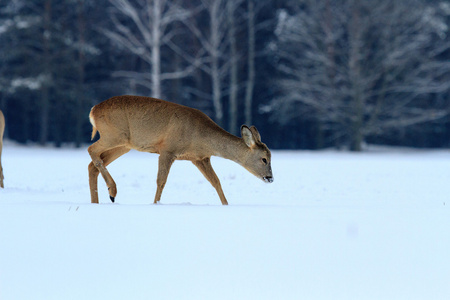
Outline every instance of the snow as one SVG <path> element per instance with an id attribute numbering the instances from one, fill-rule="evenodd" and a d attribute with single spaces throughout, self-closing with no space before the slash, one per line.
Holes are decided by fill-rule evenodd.
<path id="1" fill-rule="evenodd" d="M 0 191 L 0 300 L 33 299 L 344 299 L 450 299 L 450 151 L 371 148 L 363 154 L 331 151 L 272 151 L 273 184 L 266 184 L 233 162 L 217 158 L 212 161 L 230 205 L 222 206 L 214 190 L 191 163 L 177 161 L 173 166 L 160 205 L 152 205 L 156 185 L 157 155 L 132 151 L 107 167 L 117 183 L 118 193 L 115 204 L 110 203 L 103 179 L 99 177 L 100 205 L 90 204 L 87 167 L 90 160 L 86 150 L 69 148 L 58 149 L 33 146 L 19 146 L 10 142 L 5 145 L 2 159 L 5 176 L 5 189 Z"/>
<path id="2" fill-rule="evenodd" d="M 29 77 L 25 78 L 21 77 L 15 78 L 11 81 L 10 91 L 13 92 L 18 89 L 21 88 L 26 88 L 31 90 L 35 90 L 40 89 L 44 81 L 47 80 L 46 76 L 41 74 L 42 75 L 40 75 L 36 77 Z"/>

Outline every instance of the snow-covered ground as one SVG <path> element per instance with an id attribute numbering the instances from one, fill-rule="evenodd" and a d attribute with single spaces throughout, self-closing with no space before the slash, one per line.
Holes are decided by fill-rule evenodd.
<path id="1" fill-rule="evenodd" d="M 132 151 L 110 165 L 109 169 L 117 184 L 118 194 L 115 205 L 110 203 L 103 179 L 99 177 L 100 205 L 90 204 L 87 167 L 90 160 L 86 149 L 26 147 L 7 143 L 4 148 L 3 161 L 6 188 L 0 191 L 0 300 L 31 299 L 54 300 L 81 299 L 371 299 L 450 299 L 450 150 L 426 151 L 402 149 L 372 149 L 364 153 L 289 151 L 274 151 L 272 162 L 275 182 L 267 185 L 233 162 L 217 158 L 212 161 L 230 205 L 222 206 L 214 190 L 191 163 L 178 161 L 173 165 L 160 205 L 151 205 L 156 188 L 157 155 Z"/>

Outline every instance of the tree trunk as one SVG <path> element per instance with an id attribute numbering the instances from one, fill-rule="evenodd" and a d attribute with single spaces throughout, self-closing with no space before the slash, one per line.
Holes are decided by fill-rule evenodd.
<path id="1" fill-rule="evenodd" d="M 152 43 L 151 47 L 152 67 L 152 97 L 161 98 L 161 56 L 160 52 L 161 34 L 161 27 L 160 29 L 161 21 L 161 12 L 162 14 L 161 1 L 159 0 L 153 0 L 153 11 L 152 30 Z"/>
<path id="2" fill-rule="evenodd" d="M 232 0 L 227 3 L 227 10 L 229 27 L 228 36 L 230 44 L 231 61 L 230 72 L 230 84 L 229 107 L 229 124 L 228 129 L 230 133 L 234 134 L 238 134 L 238 126 L 237 122 L 238 116 L 238 105 L 237 101 L 238 85 L 238 57 L 235 32 L 236 31 L 234 17 L 235 6 Z"/>
<path id="3" fill-rule="evenodd" d="M 222 13 L 219 8 L 220 1 L 215 1 L 212 8 L 211 19 L 211 38 L 210 36 L 212 50 L 211 53 L 211 76 L 212 82 L 213 102 L 215 113 L 215 121 L 221 126 L 223 126 L 223 112 L 221 94 L 221 79 L 219 65 L 220 53 L 220 27 L 218 15 Z"/>
<path id="4" fill-rule="evenodd" d="M 362 135 L 363 121 L 363 102 L 361 97 L 360 96 L 356 96 L 354 100 L 354 102 L 355 108 L 354 106 L 355 115 L 352 117 L 350 143 L 350 150 L 353 151 L 358 151 L 358 152 L 362 150 L 363 134 Z"/>
<path id="5" fill-rule="evenodd" d="M 245 101 L 245 124 L 252 125 L 252 108 L 253 92 L 255 81 L 255 22 L 255 18 L 254 5 L 253 0 L 248 0 L 248 59 L 247 57 L 248 77 L 246 86 Z"/>
<path id="6" fill-rule="evenodd" d="M 212 60 L 212 74 L 213 96 L 213 102 L 215 113 L 215 118 L 217 123 L 221 126 L 223 126 L 223 111 L 221 97 L 221 84 L 218 66 L 218 57 L 213 55 Z"/>
<path id="7" fill-rule="evenodd" d="M 78 73 L 77 92 L 76 107 L 77 113 L 75 117 L 76 118 L 75 137 L 75 141 L 76 147 L 80 147 L 83 140 L 83 124 L 86 117 L 83 113 L 84 103 L 86 102 L 83 88 L 85 77 L 85 49 L 84 51 L 85 43 L 85 29 L 84 0 L 78 0 L 78 14 L 77 18 L 78 24 L 78 37 L 79 41 L 78 56 Z"/>
<path id="8" fill-rule="evenodd" d="M 349 36 L 350 41 L 349 58 L 349 68 L 351 88 L 352 88 L 351 93 L 351 104 L 353 109 L 349 118 L 351 123 L 350 126 L 350 151 L 362 151 L 363 133 L 362 134 L 363 124 L 365 102 L 363 92 L 361 73 L 362 50 L 361 45 L 363 44 L 360 20 L 359 0 L 354 0 L 352 7 L 352 20 L 350 21 Z"/>
<path id="9" fill-rule="evenodd" d="M 47 142 L 48 138 L 48 133 L 50 102 L 49 104 L 50 92 L 50 85 L 52 80 L 51 69 L 50 64 L 51 66 L 50 42 L 51 44 L 51 26 L 52 0 L 45 0 L 44 21 L 43 44 L 44 78 L 45 78 L 42 86 L 41 103 L 40 107 L 41 111 L 40 118 L 40 125 L 39 142 L 42 146 Z"/>

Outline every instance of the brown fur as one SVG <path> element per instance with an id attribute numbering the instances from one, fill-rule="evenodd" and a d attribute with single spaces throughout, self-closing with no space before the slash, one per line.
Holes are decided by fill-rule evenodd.
<path id="1" fill-rule="evenodd" d="M 259 133 L 253 125 L 250 129 L 245 125 L 241 127 L 243 138 L 236 137 L 224 130 L 203 113 L 198 110 L 159 99 L 137 96 L 117 96 L 104 101 L 92 108 L 89 117 L 93 126 L 92 139 L 99 132 L 101 138 L 87 149 L 93 161 L 89 165 L 89 179 L 92 203 L 98 203 L 97 184 L 98 173 L 101 173 L 108 187 L 112 202 L 117 194 L 116 184 L 106 168 L 108 164 L 132 149 L 147 152 L 160 154 L 157 181 L 157 188 L 154 203 L 159 201 L 172 164 L 176 160 L 190 160 L 202 173 L 215 188 L 223 205 L 228 204 L 221 187 L 220 182 L 210 163 L 210 156 L 215 155 L 230 159 L 240 164 L 253 174 L 267 182 L 272 182 L 271 159 L 271 154 L 266 145 L 261 142 Z"/>

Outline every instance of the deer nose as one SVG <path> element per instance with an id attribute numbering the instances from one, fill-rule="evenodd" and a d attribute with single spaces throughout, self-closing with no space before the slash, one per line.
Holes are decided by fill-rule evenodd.
<path id="1" fill-rule="evenodd" d="M 270 183 L 272 183 L 274 179 L 273 178 L 272 176 L 267 176 L 263 178 L 265 182 Z"/>

